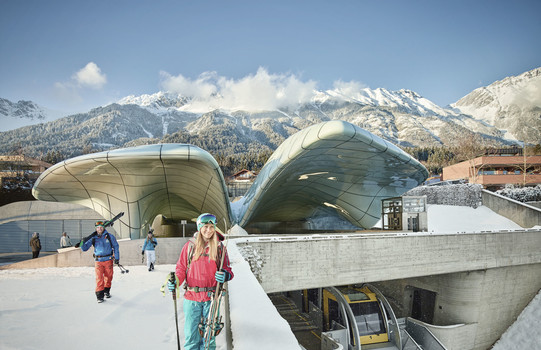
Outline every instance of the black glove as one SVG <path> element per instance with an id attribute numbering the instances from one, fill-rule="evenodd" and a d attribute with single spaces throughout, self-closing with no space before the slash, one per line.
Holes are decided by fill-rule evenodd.
<path id="1" fill-rule="evenodd" d="M 142 255 L 144 255 L 144 251 L 142 251 Z"/>
<path id="2" fill-rule="evenodd" d="M 81 242 L 77 242 L 74 246 L 74 247 L 79 248 L 81 244 Z"/>
<path id="3" fill-rule="evenodd" d="M 118 265 L 119 263 L 119 259 L 114 259 L 114 263 Z"/>

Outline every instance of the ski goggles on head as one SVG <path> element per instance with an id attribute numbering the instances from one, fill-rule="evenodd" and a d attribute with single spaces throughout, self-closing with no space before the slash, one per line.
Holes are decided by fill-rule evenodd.
<path id="1" fill-rule="evenodd" d="M 95 223 L 95 227 L 100 226 L 104 227 L 104 222 L 103 221 L 99 221 Z"/>
<path id="2" fill-rule="evenodd" d="M 210 223 L 211 224 L 216 225 L 216 216 L 208 213 L 203 213 L 205 214 L 201 214 L 197 219 L 197 227 L 198 231 L 205 225 Z"/>

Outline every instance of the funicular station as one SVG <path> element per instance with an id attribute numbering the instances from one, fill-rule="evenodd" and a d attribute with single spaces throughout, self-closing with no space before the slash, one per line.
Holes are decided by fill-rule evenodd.
<path id="1" fill-rule="evenodd" d="M 490 234 L 409 236 L 402 231 L 426 232 L 426 197 L 400 197 L 404 193 L 420 184 L 429 176 L 424 166 L 395 146 L 356 126 L 342 121 L 329 121 L 306 128 L 287 139 L 269 159 L 242 200 L 236 203 L 229 203 L 227 187 L 217 161 L 207 152 L 195 146 L 182 144 L 160 144 L 121 149 L 80 156 L 54 165 L 41 175 L 34 186 L 33 195 L 41 201 L 82 205 L 108 220 L 120 212 L 125 213 L 114 229 L 122 244 L 128 245 L 143 238 L 150 229 L 171 243 L 162 247 L 164 257 L 156 263 L 175 264 L 184 234 L 185 222 L 190 228 L 199 213 L 210 212 L 223 219 L 217 227 L 223 232 L 237 224 L 250 234 L 237 240 L 236 245 L 267 294 L 284 293 L 315 322 L 319 331 L 317 349 L 487 349 L 501 334 L 541 287 L 538 269 L 541 264 L 541 254 L 531 248 L 541 245 L 540 236 L 533 232 Z M 504 305 L 504 317 L 498 316 L 502 311 L 490 311 L 501 303 L 489 286 L 495 283 L 509 287 L 520 285 L 523 292 L 512 305 Z M 312 221 L 338 220 L 358 229 L 311 236 Z M 75 258 L 54 258 L 55 265 L 81 263 L 79 251 Z M 381 219 L 384 230 L 369 231 Z M 431 322 L 450 327 L 436 332 Z M 140 260 L 140 255 L 127 253 L 124 259 Z M 4 236 L 3 223 L 0 219 L 0 236 Z M 468 300 L 463 305 L 454 303 L 458 300 Z M 511 274 L 513 279 L 500 281 Z M 428 308 L 431 317 L 423 316 Z M 472 292 L 476 297 L 467 299 Z M 482 313 L 470 311 L 483 309 Z"/>

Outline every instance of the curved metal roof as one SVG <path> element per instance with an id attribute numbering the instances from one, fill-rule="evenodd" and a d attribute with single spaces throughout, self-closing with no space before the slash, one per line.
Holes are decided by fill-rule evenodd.
<path id="1" fill-rule="evenodd" d="M 240 226 L 246 226 L 251 222 L 284 221 L 298 221 L 309 217 L 322 210 L 330 215 L 339 215 L 355 225 L 366 228 L 372 227 L 381 218 L 381 199 L 398 196 L 422 183 L 428 175 L 426 168 L 404 151 L 359 127 L 343 121 L 329 121 L 309 127 L 291 136 L 275 151 L 262 170 L 246 195 L 238 219 Z"/>
<path id="2" fill-rule="evenodd" d="M 253 222 L 277 222 L 300 221 L 324 213 L 331 216 L 339 216 L 360 227 L 371 228 L 381 217 L 381 199 L 398 196 L 423 182 L 428 175 L 426 168 L 402 150 L 359 127 L 343 121 L 330 121 L 308 127 L 287 139 L 273 154 L 261 171 L 233 218 L 223 175 L 215 159 L 207 152 L 195 146 L 184 144 L 162 144 L 120 149 L 76 157 L 57 164 L 41 175 L 33 189 L 33 195 L 39 200 L 75 203 L 91 208 L 107 219 L 123 211 L 120 228 L 115 227 L 122 237 L 138 238 L 144 235 L 155 217 L 160 214 L 175 220 L 192 220 L 204 211 L 226 218 L 228 227 L 232 221 L 244 227 Z"/>
<path id="3" fill-rule="evenodd" d="M 119 212 L 125 213 L 121 220 L 120 229 L 115 226 L 121 237 L 138 238 L 144 236 L 158 213 L 175 220 L 187 219 L 192 220 L 203 212 L 211 212 L 219 218 L 226 218 L 229 226 L 231 221 L 228 196 L 223 175 L 215 159 L 207 152 L 195 146 L 184 144 L 157 144 L 109 151 L 85 155 L 66 160 L 50 168 L 38 178 L 31 193 L 39 200 L 64 202 L 81 204 L 94 210 L 106 218 L 110 218 Z M 217 226 L 223 227 L 220 219 Z"/>

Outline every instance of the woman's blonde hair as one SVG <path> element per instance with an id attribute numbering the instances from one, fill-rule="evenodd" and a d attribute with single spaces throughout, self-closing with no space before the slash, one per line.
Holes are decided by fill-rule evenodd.
<path id="1" fill-rule="evenodd" d="M 218 253 L 218 240 L 216 230 L 213 235 L 208 242 L 209 250 L 208 256 L 210 260 L 216 261 Z M 196 243 L 193 260 L 197 260 L 205 251 L 207 244 L 204 239 L 202 234 L 199 232 L 196 236 Z"/>

